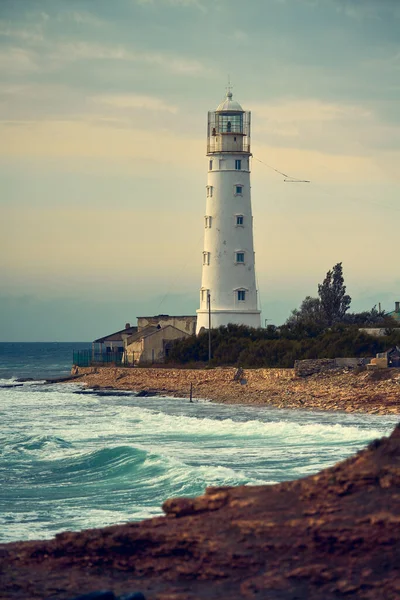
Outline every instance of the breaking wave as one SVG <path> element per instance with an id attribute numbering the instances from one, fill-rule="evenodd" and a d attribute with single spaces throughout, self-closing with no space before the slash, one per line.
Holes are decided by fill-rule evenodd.
<path id="1" fill-rule="evenodd" d="M 25 385 L 21 388 L 1 389 L 0 477 L 0 533 L 2 541 L 47 538 L 60 531 L 102 526 L 161 514 L 161 505 L 168 497 L 200 495 L 207 486 L 265 484 L 306 476 L 345 458 L 375 438 L 389 433 L 398 418 L 366 415 L 329 414 L 195 403 L 173 399 L 100 397 L 76 393 L 78 386 Z"/>

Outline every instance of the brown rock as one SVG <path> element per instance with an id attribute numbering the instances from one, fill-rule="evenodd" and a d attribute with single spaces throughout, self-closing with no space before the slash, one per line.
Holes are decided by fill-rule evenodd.
<path id="1" fill-rule="evenodd" d="M 255 598 L 289 600 L 332 600 L 343 597 L 371 600 L 378 598 L 396 599 L 400 597 L 400 487 L 397 475 L 400 471 L 400 428 L 396 428 L 391 437 L 376 441 L 359 454 L 312 477 L 272 486 L 225 488 L 209 488 L 204 495 L 193 499 L 172 499 L 163 504 L 168 516 L 141 522 L 76 533 L 66 532 L 49 541 L 16 543 L 0 546 L 1 568 L 1 599 L 68 599 L 80 594 L 101 589 L 112 589 L 116 595 L 140 589 L 148 600 L 185 600 Z"/>

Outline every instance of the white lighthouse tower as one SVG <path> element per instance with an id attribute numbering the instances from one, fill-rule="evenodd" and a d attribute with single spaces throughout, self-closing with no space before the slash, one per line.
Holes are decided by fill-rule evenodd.
<path id="1" fill-rule="evenodd" d="M 208 172 L 206 211 L 204 222 L 205 229 L 200 307 L 197 311 L 197 333 L 203 328 L 214 328 L 231 323 L 257 327 L 261 326 L 260 313 L 258 309 L 253 238 L 250 179 L 250 159 L 251 115 L 241 107 L 234 99 L 229 88 L 226 98 L 216 110 L 208 113 L 208 138 L 207 142 Z"/>

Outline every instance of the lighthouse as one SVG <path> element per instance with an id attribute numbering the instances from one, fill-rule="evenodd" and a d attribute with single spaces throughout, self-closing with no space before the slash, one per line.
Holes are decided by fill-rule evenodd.
<path id="1" fill-rule="evenodd" d="M 208 177 L 206 189 L 206 213 L 204 217 L 204 249 L 202 255 L 202 281 L 200 293 L 200 307 L 197 311 L 197 333 L 203 328 L 216 328 L 230 323 L 256 327 L 261 327 L 260 311 L 258 305 L 255 272 L 255 259 L 253 239 L 253 221 L 251 205 L 250 171 L 251 147 L 251 113 L 244 110 L 234 98 L 229 88 L 226 97 L 216 110 L 208 113 L 207 151 L 208 169 Z"/>

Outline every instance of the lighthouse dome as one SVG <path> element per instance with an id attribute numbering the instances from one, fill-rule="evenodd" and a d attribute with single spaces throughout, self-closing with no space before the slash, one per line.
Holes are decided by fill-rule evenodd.
<path id="1" fill-rule="evenodd" d="M 220 103 L 216 110 L 216 112 L 244 112 L 243 108 L 241 106 L 237 101 L 233 100 L 233 95 L 231 91 L 228 91 L 226 97 L 224 101 Z"/>

